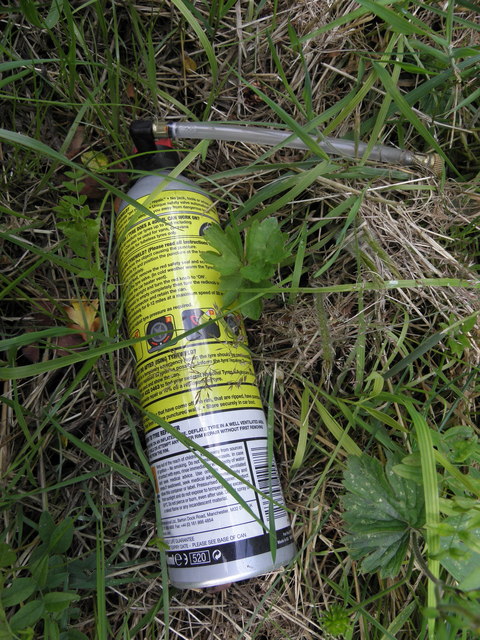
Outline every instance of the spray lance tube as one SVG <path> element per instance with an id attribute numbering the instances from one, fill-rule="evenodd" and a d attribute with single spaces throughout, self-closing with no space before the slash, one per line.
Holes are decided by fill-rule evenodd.
<path id="1" fill-rule="evenodd" d="M 203 235 L 206 228 L 219 220 L 212 201 L 194 182 L 183 177 L 169 178 L 167 173 L 179 162 L 176 155 L 169 147 L 156 145 L 151 122 L 139 121 L 132 124 L 131 133 L 139 153 L 134 159 L 134 167 L 145 172 L 127 194 L 150 211 L 152 216 L 125 201 L 121 203 L 116 222 L 120 277 L 125 293 L 125 304 L 129 334 L 135 338 L 145 338 L 135 343 L 136 379 L 145 412 L 146 442 L 162 519 L 162 535 L 169 548 L 166 553 L 170 579 L 175 587 L 216 587 L 265 573 L 289 563 L 296 552 L 275 465 L 267 445 L 267 427 L 241 317 L 235 312 L 223 312 L 218 272 L 202 260 L 201 254 L 210 248 Z"/>
<path id="2" fill-rule="evenodd" d="M 309 150 L 308 145 L 290 131 L 253 126 L 235 125 L 211 122 L 152 122 L 152 130 L 155 137 L 175 139 L 201 139 L 243 142 L 269 146 L 282 145 L 288 148 Z M 367 157 L 369 161 L 393 164 L 414 167 L 421 167 L 439 176 L 443 167 L 443 160 L 438 154 L 434 153 L 427 154 L 408 151 L 385 145 L 375 145 L 370 150 Z M 327 155 L 354 158 L 362 158 L 367 151 L 368 147 L 366 143 L 331 137 L 323 137 L 316 131 L 311 138 Z"/>

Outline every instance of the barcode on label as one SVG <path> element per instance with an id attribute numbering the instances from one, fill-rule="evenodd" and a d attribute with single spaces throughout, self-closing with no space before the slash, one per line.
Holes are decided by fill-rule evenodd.
<path id="1" fill-rule="evenodd" d="M 283 505 L 284 501 L 275 463 L 269 468 L 266 447 L 253 447 L 250 449 L 251 459 L 254 467 L 258 488 L 265 494 L 271 497 L 274 501 Z M 280 507 L 273 504 L 273 510 L 275 519 L 285 517 L 285 511 Z M 262 505 L 267 519 L 268 519 L 270 503 L 268 499 L 262 498 Z"/>

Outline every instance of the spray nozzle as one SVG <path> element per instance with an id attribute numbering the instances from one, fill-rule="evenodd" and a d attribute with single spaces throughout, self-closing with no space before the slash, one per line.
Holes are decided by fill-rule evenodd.
<path id="1" fill-rule="evenodd" d="M 135 145 L 135 154 L 132 161 L 134 168 L 139 170 L 148 171 L 169 170 L 173 168 L 178 164 L 179 160 L 177 153 L 172 150 L 170 138 L 158 139 L 158 136 L 154 132 L 154 123 L 150 120 L 136 120 L 130 126 L 130 134 Z"/>

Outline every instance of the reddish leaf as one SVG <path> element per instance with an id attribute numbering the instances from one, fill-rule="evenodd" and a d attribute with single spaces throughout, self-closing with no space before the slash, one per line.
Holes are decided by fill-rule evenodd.
<path id="1" fill-rule="evenodd" d="M 82 180 L 84 185 L 80 192 L 81 194 L 86 196 L 91 199 L 97 199 L 103 197 L 105 189 L 96 179 L 91 176 L 85 176 Z"/>
<path id="2" fill-rule="evenodd" d="M 133 84 L 134 83 L 128 83 L 126 87 L 125 92 L 128 98 L 132 100 L 135 98 L 136 92 L 135 88 Z"/>
<path id="3" fill-rule="evenodd" d="M 76 131 L 72 139 L 68 149 L 65 154 L 67 158 L 71 159 L 76 156 L 81 152 L 84 143 L 85 135 L 85 127 L 79 126 Z"/>

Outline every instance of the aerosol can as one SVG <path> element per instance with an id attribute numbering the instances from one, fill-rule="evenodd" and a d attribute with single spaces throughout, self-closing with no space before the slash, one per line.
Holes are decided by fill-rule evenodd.
<path id="1" fill-rule="evenodd" d="M 168 173 L 178 163 L 175 152 L 156 145 L 150 121 L 136 121 L 130 129 L 138 151 L 134 165 L 148 173 L 134 184 L 127 195 L 150 210 L 151 216 L 125 201 L 121 203 L 116 222 L 121 285 L 125 293 L 129 337 L 141 339 L 135 345 L 137 383 L 146 415 L 144 422 L 149 459 L 156 485 L 170 578 L 173 585 L 180 588 L 219 586 L 263 574 L 287 564 L 294 556 L 295 548 L 275 465 L 267 456 L 267 426 L 240 315 L 223 310 L 218 271 L 201 259 L 201 253 L 211 249 L 203 235 L 208 226 L 219 221 L 210 197 L 186 177 L 169 178 Z M 242 481 L 197 451 L 193 451 L 162 426 L 163 420 L 211 454 L 248 483 Z M 228 492 L 225 482 L 235 491 Z"/>

